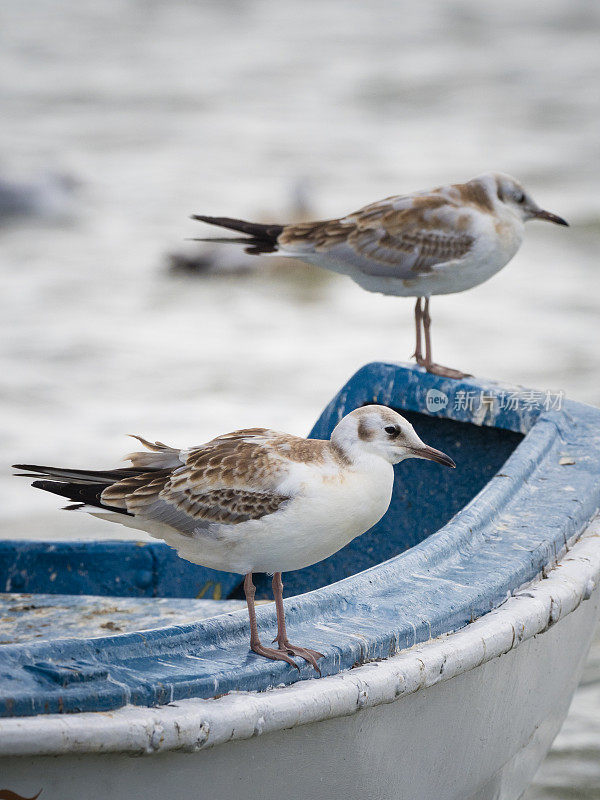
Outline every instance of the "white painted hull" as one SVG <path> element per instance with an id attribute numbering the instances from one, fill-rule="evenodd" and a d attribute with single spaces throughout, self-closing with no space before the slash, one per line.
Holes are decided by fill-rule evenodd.
<path id="1" fill-rule="evenodd" d="M 282 798 L 365 800 L 515 800 L 523 793 L 561 726 L 579 679 L 600 609 L 600 529 L 595 522 L 549 575 L 466 628 L 395 656 L 342 674 L 261 693 L 237 693 L 215 700 L 190 700 L 154 709 L 128 707 L 115 712 L 45 716 L 0 720 L 0 787 L 30 797 L 43 788 L 42 800 L 162 800 L 166 798 Z"/>

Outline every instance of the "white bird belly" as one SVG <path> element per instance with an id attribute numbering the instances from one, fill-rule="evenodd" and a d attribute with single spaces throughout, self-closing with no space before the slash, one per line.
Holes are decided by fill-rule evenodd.
<path id="1" fill-rule="evenodd" d="M 199 531 L 192 536 L 182 534 L 169 526 L 140 520 L 138 525 L 176 549 L 182 558 L 213 569 L 244 574 L 251 572 L 265 572 L 270 573 L 300 569 L 327 558 L 373 526 L 386 512 L 390 502 L 393 484 L 393 467 L 380 459 L 368 473 L 349 470 L 338 476 L 325 478 L 320 484 L 312 485 L 307 482 L 302 491 L 275 513 L 261 518 L 234 525 L 211 526 L 210 531 Z"/>

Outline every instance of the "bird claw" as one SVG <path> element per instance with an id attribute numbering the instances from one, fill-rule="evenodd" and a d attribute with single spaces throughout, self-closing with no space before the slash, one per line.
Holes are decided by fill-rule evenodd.
<path id="1" fill-rule="evenodd" d="M 251 645 L 251 650 L 257 654 L 265 657 L 271 660 L 281 660 L 286 662 L 300 671 L 300 668 L 296 662 L 286 653 L 281 648 L 277 649 L 268 647 L 267 647 L 259 643 Z"/>
<path id="2" fill-rule="evenodd" d="M 463 379 L 468 377 L 472 377 L 472 375 L 455 369 L 446 367 L 435 363 L 422 364 L 428 373 L 435 374 L 444 377 L 458 380 Z"/>
<path id="3" fill-rule="evenodd" d="M 432 362 L 428 363 L 425 358 L 415 353 L 413 356 L 415 358 L 417 365 L 423 367 L 428 373 L 435 374 L 440 376 L 458 380 L 463 378 L 472 377 L 472 375 L 458 370 L 440 365 Z"/>
<path id="4" fill-rule="evenodd" d="M 287 640 L 280 641 L 276 639 L 275 641 L 279 641 L 279 646 L 280 650 L 285 650 L 288 654 L 300 657 L 307 661 L 318 673 L 321 677 L 321 671 L 316 660 L 324 657 L 324 654 L 312 649 L 293 645 Z"/>

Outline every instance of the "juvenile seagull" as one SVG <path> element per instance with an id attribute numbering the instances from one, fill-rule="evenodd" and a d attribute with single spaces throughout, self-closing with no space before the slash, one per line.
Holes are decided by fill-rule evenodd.
<path id="1" fill-rule="evenodd" d="M 464 373 L 434 364 L 432 357 L 430 330 L 430 295 L 462 292 L 486 281 L 510 261 L 522 243 L 525 221 L 532 219 L 541 219 L 568 226 L 564 219 L 540 208 L 517 180 L 507 175 L 487 172 L 466 182 L 384 199 L 339 219 L 287 225 L 264 225 L 231 218 L 193 215 L 193 219 L 241 232 L 247 236 L 212 240 L 246 245 L 246 252 L 255 255 L 272 254 L 294 258 L 349 276 L 366 290 L 390 295 L 416 297 L 415 316 L 416 338 L 415 359 L 429 371 L 446 377 L 461 378 Z"/>
<path id="2" fill-rule="evenodd" d="M 393 465 L 407 458 L 428 459 L 454 468 L 454 462 L 445 454 L 424 444 L 409 423 L 396 412 L 384 406 L 370 405 L 351 412 L 337 424 L 329 441 L 307 439 L 262 428 L 241 430 L 222 435 L 200 446 L 181 450 L 136 437 L 148 450 L 127 455 L 133 466 L 104 472 L 31 465 L 14 465 L 36 479 L 32 485 L 75 501 L 67 510 L 82 510 L 101 518 L 145 531 L 176 549 L 181 558 L 218 570 L 242 573 L 250 621 L 250 647 L 255 653 L 297 666 L 290 656 L 301 656 L 318 671 L 317 659 L 323 654 L 290 643 L 285 628 L 281 571 L 297 570 L 323 560 L 372 527 L 386 513 L 392 496 Z M 252 575 L 256 571 L 271 573 L 277 616 L 277 648 L 263 646 L 258 636 Z"/>

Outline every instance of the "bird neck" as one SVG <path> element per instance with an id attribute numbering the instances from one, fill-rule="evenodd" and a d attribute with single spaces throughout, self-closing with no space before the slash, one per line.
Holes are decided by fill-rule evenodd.
<path id="1" fill-rule="evenodd" d="M 394 474 L 392 464 L 376 452 L 366 449 L 363 443 L 355 439 L 353 440 L 348 437 L 338 437 L 330 441 L 330 447 L 337 460 L 342 460 L 348 469 L 355 472 L 366 473 L 382 477 Z"/>

